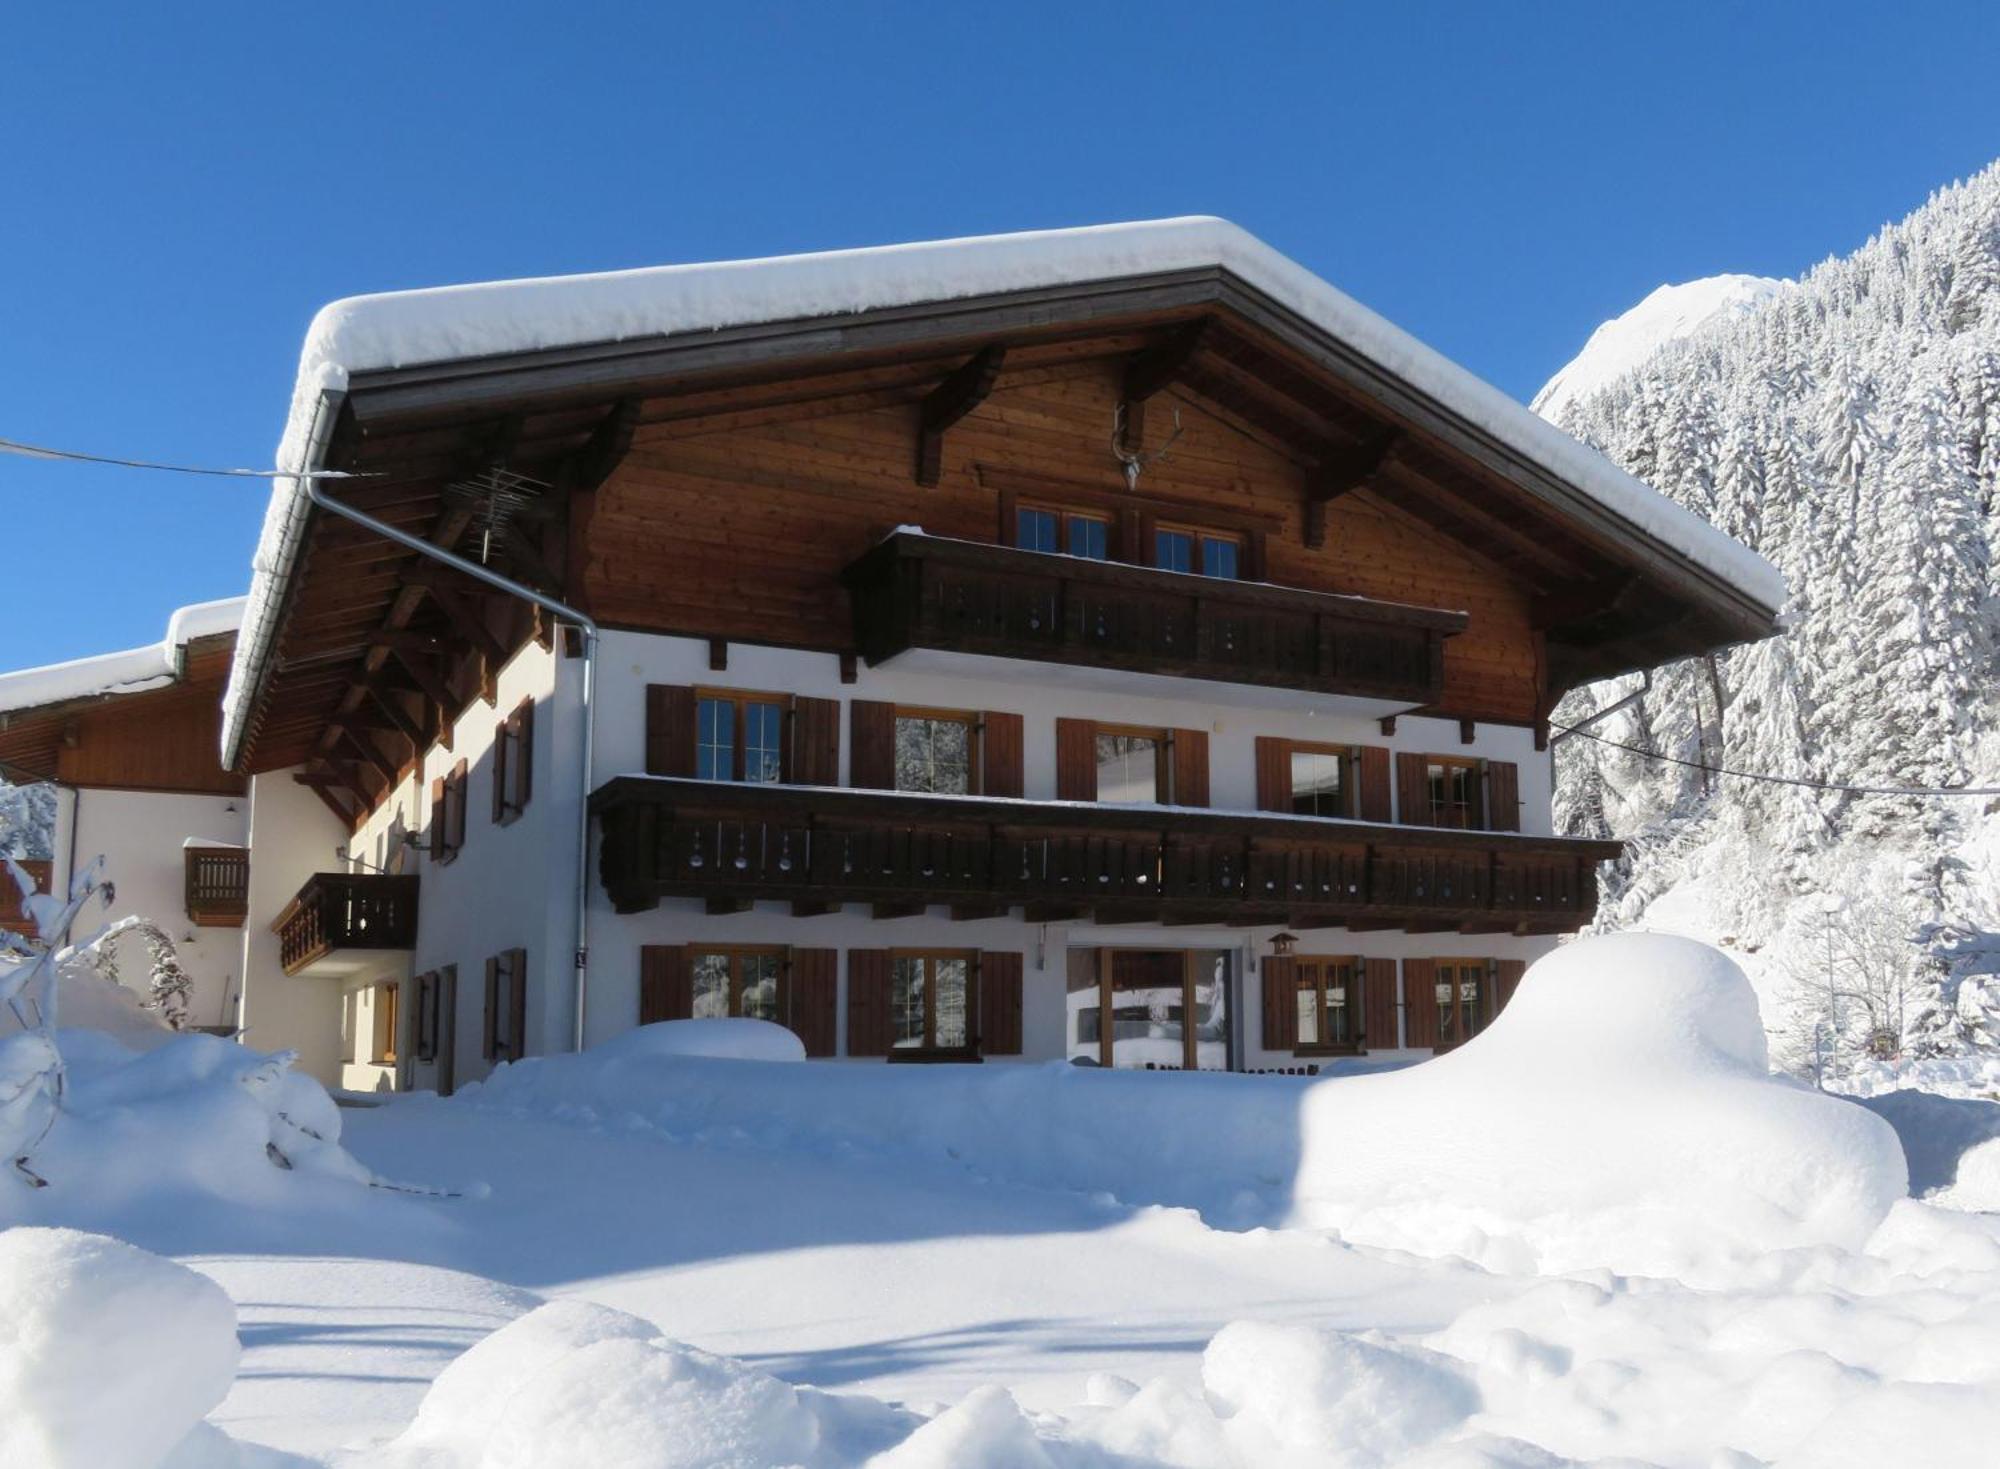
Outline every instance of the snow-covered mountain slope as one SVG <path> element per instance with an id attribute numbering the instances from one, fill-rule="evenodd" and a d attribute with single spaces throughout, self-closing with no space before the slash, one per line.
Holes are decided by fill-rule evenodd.
<path id="1" fill-rule="evenodd" d="M 1658 671 L 1646 696 L 1590 731 L 1558 743 L 1559 817 L 1569 830 L 1625 837 L 1631 855 L 1605 886 L 1604 924 L 1668 926 L 1727 943 L 1745 955 L 1767 997 L 1793 999 L 1776 1017 L 1780 1053 L 1802 1068 L 1850 1071 L 1868 1047 L 1923 1055 L 2000 1043 L 2000 800 L 1899 795 L 1904 788 L 2000 785 L 2000 707 L 1995 676 L 2000 620 L 2000 165 L 1947 189 L 1860 248 L 1747 305 L 1711 291 L 1712 311 L 1620 373 L 1611 372 L 1612 345 L 1662 294 L 1605 328 L 1537 400 L 1545 414 L 1662 491 L 1758 550 L 1785 572 L 1793 593 L 1782 637 Z M 1823 782 L 1832 789 L 1751 782 L 1668 764 L 1620 745 L 1714 767 Z M 1630 682 L 1577 691 L 1555 715 L 1571 725 L 1630 691 Z"/>
<path id="2" fill-rule="evenodd" d="M 1665 344 L 1691 335 L 1716 320 L 1739 317 L 1780 293 L 1785 283 L 1771 278 L 1726 273 L 1677 285 L 1661 285 L 1630 310 L 1599 325 L 1578 355 L 1556 373 L 1536 396 L 1530 407 L 1555 421 L 1571 403 L 1591 396 L 1641 365 Z"/>

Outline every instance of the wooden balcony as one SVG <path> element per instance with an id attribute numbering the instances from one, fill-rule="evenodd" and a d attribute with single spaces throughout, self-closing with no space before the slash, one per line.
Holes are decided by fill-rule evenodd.
<path id="1" fill-rule="evenodd" d="M 184 877 L 185 911 L 198 927 L 240 927 L 246 921 L 248 910 L 249 854 L 248 849 L 216 846 L 189 846 L 184 848 Z"/>
<path id="2" fill-rule="evenodd" d="M 885 919 L 947 904 L 954 918 L 989 918 L 1019 907 L 1030 922 L 1252 925 L 1542 934 L 1574 931 L 1592 920 L 1597 902 L 1596 864 L 1619 854 L 1619 844 L 1180 809 L 1128 808 L 619 776 L 596 791 L 591 807 L 601 820 L 600 879 L 618 912 L 643 912 L 664 897 L 702 897 L 719 913 L 755 900 L 788 900 L 798 914 L 824 913 L 845 902 L 869 903 Z"/>
<path id="3" fill-rule="evenodd" d="M 281 968 L 288 976 L 304 973 L 344 975 L 359 971 L 379 952 L 412 949 L 417 934 L 418 878 L 414 875 L 321 873 L 311 876 L 270 927 L 279 938 Z"/>
<path id="4" fill-rule="evenodd" d="M 1268 585 L 1193 576 L 1141 567 L 898 532 L 879 543 L 843 573 L 854 607 L 856 647 L 873 664 L 917 648 L 1347 696 L 1411 707 L 1436 702 L 1442 691 L 1444 640 L 1465 627 L 1466 614 Z"/>
<path id="5" fill-rule="evenodd" d="M 35 926 L 24 911 L 24 898 L 10 872 L 0 864 L 0 929 L 29 936 L 35 936 Z M 14 859 L 35 885 L 35 892 L 48 894 L 51 890 L 53 864 L 47 859 L 23 859 Z"/>

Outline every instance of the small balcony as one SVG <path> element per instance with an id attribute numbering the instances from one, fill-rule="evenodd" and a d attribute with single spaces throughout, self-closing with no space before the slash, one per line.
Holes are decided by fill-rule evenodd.
<path id="1" fill-rule="evenodd" d="M 0 865 L 0 929 L 33 937 L 36 927 L 25 912 L 25 900 L 12 875 Z M 33 884 L 36 893 L 47 893 L 51 891 L 53 863 L 45 859 L 14 859 Z"/>
<path id="2" fill-rule="evenodd" d="M 270 927 L 278 938 L 283 973 L 346 976 L 362 971 L 382 952 L 413 949 L 417 930 L 418 876 L 321 872 L 310 877 Z"/>
<path id="3" fill-rule="evenodd" d="M 246 920 L 248 912 L 249 854 L 248 849 L 190 843 L 184 847 L 184 887 L 186 915 L 199 927 L 241 927 Z"/>
<path id="4" fill-rule="evenodd" d="M 618 912 L 642 912 L 666 897 L 702 897 L 718 913 L 758 900 L 788 900 L 799 914 L 827 913 L 844 903 L 869 903 L 883 919 L 947 904 L 954 919 L 985 918 L 1020 908 L 1028 921 L 1232 925 L 1532 934 L 1572 932 L 1591 921 L 1597 902 L 1596 865 L 1619 854 L 1619 844 L 1186 809 L 1084 807 L 1069 804 L 619 776 L 595 792 L 591 807 L 601 820 L 600 879 Z"/>
<path id="5" fill-rule="evenodd" d="M 1384 713 L 1437 702 L 1442 692 L 1444 640 L 1465 627 L 1466 614 L 1270 585 L 1200 577 L 1142 567 L 899 532 L 888 537 L 847 568 L 843 578 L 852 598 L 858 651 L 874 664 L 920 649 L 1301 691 L 1381 704 Z"/>

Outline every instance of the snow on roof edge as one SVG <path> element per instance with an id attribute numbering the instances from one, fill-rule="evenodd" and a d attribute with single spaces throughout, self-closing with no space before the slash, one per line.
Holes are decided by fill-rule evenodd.
<path id="1" fill-rule="evenodd" d="M 138 693 L 170 684 L 179 676 L 182 650 L 193 640 L 237 631 L 248 599 L 241 596 L 177 608 L 169 617 L 166 634 L 159 643 L 0 674 L 0 712 L 19 713 L 80 698 Z"/>
<path id="2" fill-rule="evenodd" d="M 1191 217 L 591 274 L 471 284 L 344 298 L 321 308 L 308 331 L 276 467 L 296 473 L 311 468 L 325 408 L 356 372 L 872 310 L 1179 270 L 1220 266 L 1536 463 L 1776 615 L 1788 596 L 1784 578 L 1769 562 L 1241 228 L 1217 217 Z M 224 761 L 233 764 L 276 620 L 277 603 L 305 513 L 304 481 L 276 479 L 254 565 L 250 605 L 224 705 Z"/>

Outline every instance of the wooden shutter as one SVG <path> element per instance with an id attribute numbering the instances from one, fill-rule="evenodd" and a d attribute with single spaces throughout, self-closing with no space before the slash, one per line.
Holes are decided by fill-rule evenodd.
<path id="1" fill-rule="evenodd" d="M 483 1054 L 488 1061 L 499 1059 L 500 1039 L 500 1011 L 499 1007 L 501 956 L 488 957 L 485 963 L 485 986 Z"/>
<path id="2" fill-rule="evenodd" d="M 896 784 L 895 765 L 895 706 L 891 703 L 858 699 L 850 701 L 849 785 L 857 788 L 894 789 Z"/>
<path id="3" fill-rule="evenodd" d="M 1432 826 L 1430 805 L 1427 756 L 1404 752 L 1395 755 L 1398 813 L 1397 818 L 1401 825 Z"/>
<path id="4" fill-rule="evenodd" d="M 436 971 L 429 971 L 416 976 L 415 1059 L 419 1062 L 432 1062 L 436 1055 L 439 980 Z"/>
<path id="5" fill-rule="evenodd" d="M 1357 793 L 1355 812 L 1359 820 L 1384 824 L 1392 822 L 1391 777 L 1390 751 L 1380 746 L 1360 746 L 1356 755 Z"/>
<path id="6" fill-rule="evenodd" d="M 1487 766 L 1488 829 L 1496 831 L 1517 832 L 1521 829 L 1518 766 L 1514 762 L 1488 761 Z"/>
<path id="7" fill-rule="evenodd" d="M 639 1025 L 691 1017 L 691 980 L 687 949 L 680 945 L 647 945 L 640 948 Z"/>
<path id="8" fill-rule="evenodd" d="M 979 1051 L 985 1055 L 1020 1055 L 1022 1048 L 1023 955 L 1009 951 L 983 951 L 979 957 L 978 983 L 979 991 Z"/>
<path id="9" fill-rule="evenodd" d="M 525 1055 L 525 1040 L 527 961 L 526 950 L 516 948 L 507 953 L 510 985 L 507 998 L 510 1018 L 509 1059 L 518 1059 Z"/>
<path id="10" fill-rule="evenodd" d="M 517 729 L 516 746 L 513 757 L 513 778 L 514 808 L 517 813 L 525 808 L 532 795 L 534 729 L 536 704 L 532 697 L 523 701 L 514 715 Z"/>
<path id="11" fill-rule="evenodd" d="M 1499 960 L 1496 965 L 1495 1000 L 1492 1013 L 1496 1015 L 1506 1007 L 1517 989 L 1527 967 L 1525 961 L 1515 960 Z"/>
<path id="12" fill-rule="evenodd" d="M 983 714 L 981 791 L 988 796 L 1017 798 L 1024 796 L 1024 719 L 1019 713 L 988 711 Z"/>
<path id="13" fill-rule="evenodd" d="M 1437 968 L 1435 960 L 1406 958 L 1402 964 L 1405 996 L 1406 1045 L 1415 1048 L 1434 1048 L 1438 1042 L 1438 1015 L 1436 994 Z"/>
<path id="14" fill-rule="evenodd" d="M 1297 1044 L 1297 1016 L 1296 999 L 1298 960 L 1291 957 L 1268 956 L 1262 960 L 1262 1047 L 1268 1051 L 1293 1051 Z"/>
<path id="15" fill-rule="evenodd" d="M 512 721 L 511 716 L 496 723 L 493 746 L 491 820 L 496 825 L 505 823 L 510 811 L 510 728 Z"/>
<path id="16" fill-rule="evenodd" d="M 890 990 L 891 986 L 891 955 L 887 949 L 855 949 L 848 952 L 848 1021 L 847 1052 L 849 1056 L 886 1056 L 891 1048 Z"/>
<path id="17" fill-rule="evenodd" d="M 1177 729 L 1172 732 L 1172 804 L 1194 807 L 1206 807 L 1210 804 L 1209 735 L 1205 729 Z"/>
<path id="18" fill-rule="evenodd" d="M 446 798 L 447 822 L 446 845 L 454 855 L 465 843 L 466 811 L 467 762 L 461 758 L 454 767 L 446 784 Z"/>
<path id="19" fill-rule="evenodd" d="M 1363 961 L 1363 1039 L 1368 1051 L 1392 1050 L 1398 1047 L 1397 963 L 1392 959 L 1368 958 Z"/>
<path id="20" fill-rule="evenodd" d="M 646 773 L 656 775 L 692 777 L 696 770 L 696 701 L 693 687 L 672 685 L 648 685 L 646 693 Z"/>
<path id="21" fill-rule="evenodd" d="M 443 777 L 435 777 L 430 783 L 430 824 L 428 834 L 428 851 L 432 862 L 442 862 L 445 851 L 446 822 L 445 817 L 445 782 Z"/>
<path id="22" fill-rule="evenodd" d="M 793 701 L 791 715 L 791 768 L 787 778 L 794 783 L 831 786 L 839 784 L 839 760 L 838 737 L 839 701 L 797 695 Z"/>
<path id="23" fill-rule="evenodd" d="M 837 950 L 824 948 L 800 948 L 791 950 L 788 992 L 789 1026 L 802 1040 L 808 1057 L 832 1057 L 836 1051 L 837 995 Z"/>
<path id="24" fill-rule="evenodd" d="M 1090 720 L 1058 718 L 1056 722 L 1056 773 L 1057 799 L 1094 802 L 1097 798 L 1096 723 Z"/>
<path id="25" fill-rule="evenodd" d="M 1290 742 L 1284 738 L 1261 736 L 1255 742 L 1256 805 L 1258 810 L 1291 812 Z"/>

